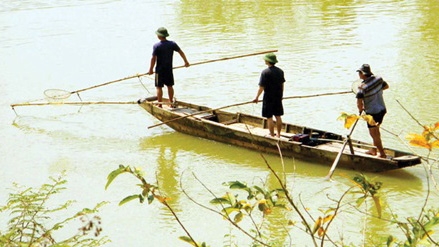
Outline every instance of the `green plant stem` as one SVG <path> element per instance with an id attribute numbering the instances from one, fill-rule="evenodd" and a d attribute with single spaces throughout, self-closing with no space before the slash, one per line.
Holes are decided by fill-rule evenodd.
<path id="1" fill-rule="evenodd" d="M 177 221 L 181 227 L 185 232 L 188 237 L 192 240 L 193 244 L 197 247 L 199 247 L 198 243 L 195 240 L 190 233 L 183 224 L 180 220 L 178 216 L 177 216 L 175 212 L 169 204 L 165 201 L 163 201 L 162 204 L 166 206 L 171 213 L 172 213 L 174 217 Z"/>
<path id="2" fill-rule="evenodd" d="M 323 247 L 324 243 L 325 236 L 332 244 L 336 245 L 330 237 L 326 234 L 329 229 L 329 228 L 331 224 L 334 220 L 338 213 L 341 207 L 341 203 L 344 197 L 350 192 L 351 188 L 350 188 L 344 192 L 341 197 L 337 200 L 337 204 L 336 207 L 334 211 L 334 215 L 329 221 L 326 226 L 324 230 L 324 233 L 321 240 L 321 247 Z"/>
<path id="3" fill-rule="evenodd" d="M 302 219 L 303 223 L 309 232 L 311 236 L 313 242 L 315 247 L 319 246 L 318 245 L 314 236 L 313 234 L 312 236 L 312 230 L 305 218 L 304 216 L 299 209 L 290 196 L 286 187 L 282 182 L 282 181 L 280 178 L 270 165 L 262 153 L 260 153 L 260 155 L 264 161 L 268 168 L 271 172 L 276 178 L 284 191 L 285 191 L 285 195 L 287 199 L 291 205 L 295 210 L 298 214 L 301 219 Z"/>
<path id="4" fill-rule="evenodd" d="M 180 220 L 179 218 L 173 209 L 167 202 L 166 200 L 163 200 L 163 202 L 161 202 L 164 206 L 168 208 L 168 209 L 173 215 L 176 220 L 180 226 L 186 234 L 192 241 L 195 246 L 195 247 L 199 247 L 198 243 L 195 240 L 187 229 L 184 225 Z M 141 179 L 142 183 L 147 184 L 146 180 L 142 177 L 138 175 L 136 175 L 137 177 Z M 157 183 L 158 185 L 158 180 L 156 177 Z"/>
<path id="5" fill-rule="evenodd" d="M 183 187 L 182 183 L 180 178 L 180 186 L 182 190 L 182 191 L 188 198 L 190 200 L 197 205 L 210 211 L 220 215 L 225 218 L 235 227 L 250 238 L 255 241 L 264 246 L 270 247 L 267 244 L 256 238 L 243 229 L 236 223 L 230 218 L 228 214 L 223 214 L 204 205 L 199 203 L 190 196 Z M 193 174 L 194 178 L 212 195 L 216 198 L 218 197 L 200 180 L 198 178 L 195 174 Z M 223 205 L 221 205 L 223 208 L 224 209 Z"/>
<path id="6" fill-rule="evenodd" d="M 433 243 L 434 243 L 435 246 L 439 246 L 439 243 L 435 241 L 434 242 L 434 238 L 433 240 L 428 232 L 419 220 L 417 220 L 417 222 L 427 236 L 428 239 Z"/>

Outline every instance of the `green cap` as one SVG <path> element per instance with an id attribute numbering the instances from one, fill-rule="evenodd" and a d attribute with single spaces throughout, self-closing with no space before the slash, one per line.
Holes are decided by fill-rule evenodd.
<path id="1" fill-rule="evenodd" d="M 269 53 L 264 56 L 264 60 L 269 62 L 270 63 L 274 64 L 278 62 L 278 61 L 275 54 L 273 53 Z"/>
<path id="2" fill-rule="evenodd" d="M 161 27 L 157 29 L 156 33 L 158 36 L 167 37 L 169 36 L 167 29 L 163 27 Z"/>

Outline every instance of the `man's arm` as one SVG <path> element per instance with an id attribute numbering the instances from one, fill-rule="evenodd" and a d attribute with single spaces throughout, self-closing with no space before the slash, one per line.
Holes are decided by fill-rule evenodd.
<path id="1" fill-rule="evenodd" d="M 255 103 L 257 103 L 259 101 L 259 97 L 262 93 L 264 91 L 264 87 L 260 86 L 259 87 L 259 88 L 257 92 L 257 94 L 254 100 L 252 101 Z"/>
<path id="2" fill-rule="evenodd" d="M 150 66 L 149 70 L 147 74 L 150 75 L 154 73 L 153 70 L 156 63 L 157 57 L 158 56 L 152 56 L 150 62 Z"/>
<path id="3" fill-rule="evenodd" d="M 185 64 L 184 65 L 185 67 L 189 67 L 190 65 L 190 64 L 187 59 L 185 53 L 184 54 L 183 50 L 180 49 L 178 52 L 184 61 Z"/>
<path id="4" fill-rule="evenodd" d="M 357 107 L 359 111 L 360 115 L 361 113 L 362 111 L 363 113 L 364 107 L 364 102 L 362 98 L 357 98 Z"/>

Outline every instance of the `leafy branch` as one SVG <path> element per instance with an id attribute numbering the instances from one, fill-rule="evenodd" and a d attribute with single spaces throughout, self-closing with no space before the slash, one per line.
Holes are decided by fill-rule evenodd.
<path id="1" fill-rule="evenodd" d="M 0 232 L 0 246 L 87 246 L 100 246 L 110 241 L 106 237 L 96 238 L 100 236 L 102 230 L 100 217 L 95 215 L 98 211 L 106 202 L 99 203 L 92 209 L 84 209 L 74 215 L 52 225 L 50 222 L 52 214 L 61 211 L 65 210 L 72 205 L 73 201 L 68 201 L 60 205 L 50 209 L 46 205 L 53 195 L 59 194 L 67 188 L 63 186 L 68 182 L 60 176 L 59 178 L 50 177 L 52 184 L 44 184 L 37 190 L 30 188 L 20 190 L 16 184 L 17 193 L 9 193 L 9 198 L 5 206 L 0 207 L 0 213 L 5 212 L 10 212 L 11 217 L 8 223 L 8 228 L 4 233 Z M 66 239 L 61 240 L 57 240 L 53 237 L 53 233 L 62 228 L 68 223 L 78 218 L 84 226 L 79 228 L 77 233 Z M 92 234 L 95 237 L 87 237 Z"/>
<path id="2" fill-rule="evenodd" d="M 131 201 L 138 199 L 140 203 L 144 203 L 146 197 L 148 204 L 151 204 L 155 199 L 165 206 L 172 214 L 181 227 L 185 232 L 187 236 L 180 237 L 180 239 L 190 243 L 196 247 L 204 247 L 207 245 L 204 243 L 197 243 L 183 224 L 175 212 L 172 208 L 168 203 L 169 198 L 161 195 L 158 191 L 158 186 L 149 183 L 145 180 L 143 172 L 137 168 L 132 168 L 128 166 L 119 165 L 119 168 L 111 172 L 107 177 L 107 182 L 105 186 L 106 190 L 112 182 L 113 182 L 115 178 L 122 174 L 127 173 L 132 175 L 142 183 L 138 185 L 140 188 L 142 193 L 131 195 L 126 197 L 120 201 L 119 206 Z"/>

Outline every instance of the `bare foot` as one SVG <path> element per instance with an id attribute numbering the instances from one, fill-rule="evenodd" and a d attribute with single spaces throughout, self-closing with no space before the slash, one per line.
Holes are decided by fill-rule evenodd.
<path id="1" fill-rule="evenodd" d="M 366 152 L 366 154 L 375 156 L 378 154 L 372 150 L 370 150 Z"/>
<path id="2" fill-rule="evenodd" d="M 376 155 L 377 158 L 382 158 L 386 159 L 387 157 L 387 155 Z"/>

